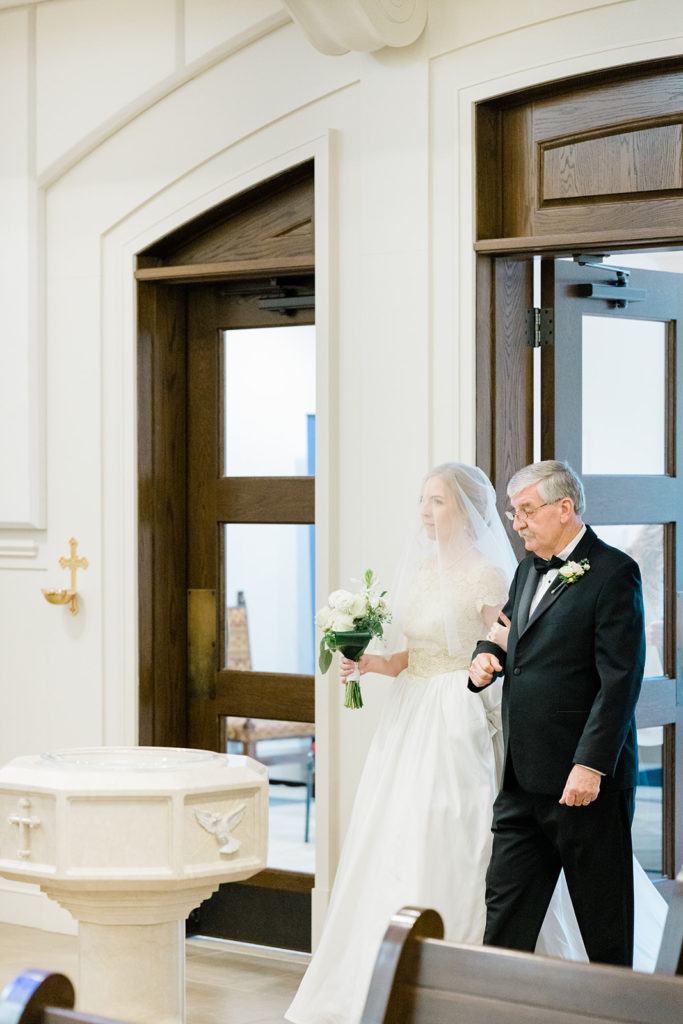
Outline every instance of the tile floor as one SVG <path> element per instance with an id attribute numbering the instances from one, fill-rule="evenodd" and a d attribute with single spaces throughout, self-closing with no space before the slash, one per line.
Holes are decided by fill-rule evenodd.
<path id="1" fill-rule="evenodd" d="M 280 957 L 258 955 L 237 945 L 213 940 L 191 939 L 186 942 L 186 972 L 187 1024 L 283 1024 L 283 1015 L 297 988 L 308 961 L 304 954 L 284 954 Z M 19 926 L 0 924 L 0 989 L 29 966 L 65 973 L 75 984 L 77 976 L 77 938 Z"/>

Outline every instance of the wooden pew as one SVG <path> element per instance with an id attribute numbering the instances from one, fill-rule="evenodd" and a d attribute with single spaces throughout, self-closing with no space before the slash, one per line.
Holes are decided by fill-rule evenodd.
<path id="1" fill-rule="evenodd" d="M 31 969 L 25 971 L 6 986 L 0 995 L 0 1024 L 121 1024 L 106 1018 L 74 1010 L 75 996 L 73 985 L 65 975 L 41 970 Z"/>
<path id="2" fill-rule="evenodd" d="M 676 1024 L 683 1021 L 683 977 L 665 973 L 645 974 L 618 967 L 581 963 L 489 947 L 470 946 L 443 941 L 443 925 L 437 911 L 405 907 L 391 920 L 377 957 L 361 1024 Z M 674 962 L 673 952 L 661 972 Z M 671 950 L 676 941 L 670 928 Z M 680 942 L 675 967 L 680 963 Z"/>

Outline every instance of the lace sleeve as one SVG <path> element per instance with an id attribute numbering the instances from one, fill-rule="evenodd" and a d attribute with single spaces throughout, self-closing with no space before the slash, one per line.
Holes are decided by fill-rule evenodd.
<path id="1" fill-rule="evenodd" d="M 478 591 L 476 601 L 477 612 L 481 613 L 483 606 L 495 606 L 504 604 L 508 595 L 508 583 L 504 572 L 499 568 L 489 564 L 484 567 L 479 575 L 477 586 Z"/>

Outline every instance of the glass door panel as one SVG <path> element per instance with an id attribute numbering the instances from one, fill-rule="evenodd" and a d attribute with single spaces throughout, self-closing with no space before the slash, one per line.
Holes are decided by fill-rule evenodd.
<path id="1" fill-rule="evenodd" d="M 582 319 L 582 442 L 583 474 L 663 474 L 665 469 L 666 362 L 667 324 L 655 321 L 584 315 Z"/>
<path id="2" fill-rule="evenodd" d="M 650 877 L 659 878 L 664 875 L 663 850 L 663 727 L 656 726 L 638 730 L 638 744 L 639 770 L 635 812 L 632 832 L 634 853 L 643 868 Z"/>
<path id="3" fill-rule="evenodd" d="M 595 531 L 606 543 L 625 551 L 638 562 L 641 570 L 646 634 L 646 647 L 645 678 L 664 676 L 663 651 L 664 617 L 664 527 L 660 522 L 651 524 L 601 525 L 594 526 Z"/>
<path id="4" fill-rule="evenodd" d="M 315 413 L 315 326 L 303 324 L 297 325 L 223 331 L 224 415 L 225 435 L 224 475 L 229 476 L 279 476 L 310 475 L 314 472 L 311 463 L 312 440 L 309 429 L 310 419 Z"/>
<path id="5" fill-rule="evenodd" d="M 224 525 L 226 614 L 225 667 L 267 672 L 313 674 L 315 670 L 314 629 L 314 572 L 311 536 L 315 528 L 309 525 L 232 523 Z"/>

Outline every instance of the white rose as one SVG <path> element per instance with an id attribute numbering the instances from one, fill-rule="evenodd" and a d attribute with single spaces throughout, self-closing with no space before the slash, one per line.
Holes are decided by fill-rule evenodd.
<path id="1" fill-rule="evenodd" d="M 315 623 L 320 629 L 325 630 L 330 624 L 333 613 L 331 609 L 327 606 L 325 606 L 318 611 L 315 617 Z"/>
<path id="2" fill-rule="evenodd" d="M 352 631 L 354 627 L 353 617 L 345 612 L 335 609 L 333 611 L 330 624 L 332 629 L 336 631 L 345 632 Z"/>
<path id="3" fill-rule="evenodd" d="M 362 595 L 355 595 L 353 598 L 347 610 L 348 612 L 353 618 L 358 617 L 364 614 L 366 610 L 366 598 Z"/>
<path id="4" fill-rule="evenodd" d="M 330 608 L 339 610 L 344 612 L 348 612 L 354 599 L 352 594 L 346 590 L 340 589 L 330 594 L 328 601 Z"/>
<path id="5" fill-rule="evenodd" d="M 578 563 L 574 561 L 569 561 L 565 567 L 565 569 L 569 571 L 572 575 L 580 576 L 584 574 L 584 570 L 582 566 Z"/>

